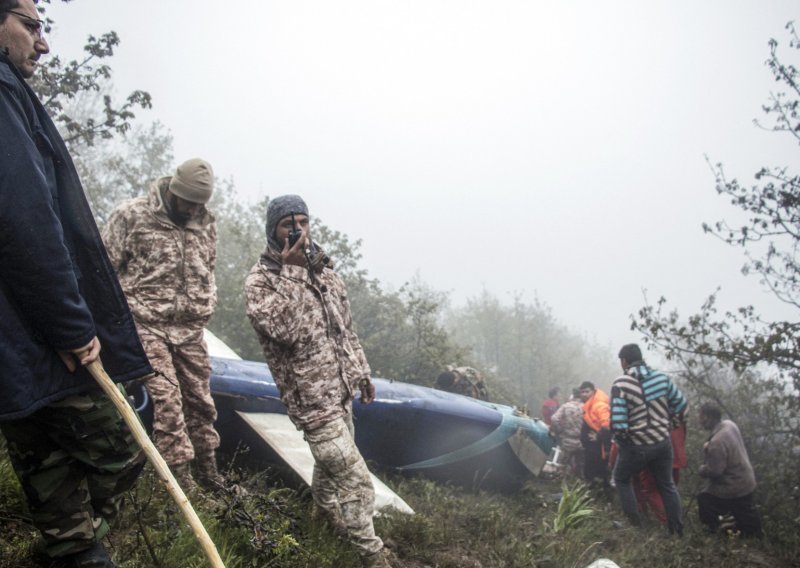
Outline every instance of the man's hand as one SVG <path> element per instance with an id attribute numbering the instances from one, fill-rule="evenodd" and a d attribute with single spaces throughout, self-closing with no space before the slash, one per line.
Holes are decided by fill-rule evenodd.
<path id="1" fill-rule="evenodd" d="M 359 382 L 359 386 L 361 394 L 360 400 L 362 404 L 369 404 L 374 401 L 375 397 L 375 389 L 374 385 L 369 378 L 365 378 Z"/>
<path id="2" fill-rule="evenodd" d="M 303 267 L 307 264 L 305 250 L 308 237 L 308 230 L 306 226 L 305 228 L 301 228 L 303 233 L 293 246 L 290 247 L 288 237 L 284 242 L 284 246 L 281 252 L 281 257 L 283 264 L 294 265 Z"/>
<path id="3" fill-rule="evenodd" d="M 77 368 L 76 359 L 83 367 L 95 361 L 98 357 L 101 350 L 101 345 L 96 335 L 89 343 L 79 348 L 71 350 L 57 350 L 58 354 L 70 372 L 74 372 Z"/>

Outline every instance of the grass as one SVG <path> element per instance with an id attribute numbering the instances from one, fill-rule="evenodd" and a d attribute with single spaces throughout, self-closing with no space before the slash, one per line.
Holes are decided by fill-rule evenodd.
<path id="1" fill-rule="evenodd" d="M 557 534 L 562 534 L 583 524 L 596 514 L 593 498 L 587 486 L 578 481 L 570 488 L 565 481 L 562 485 L 562 493 L 555 516 L 551 524 L 545 523 L 545 527 Z"/>
<path id="2" fill-rule="evenodd" d="M 609 558 L 622 567 L 679 568 L 742 566 L 789 567 L 800 562 L 799 548 L 784 541 L 753 541 L 703 535 L 695 520 L 696 509 L 686 517 L 686 535 L 682 540 L 665 538 L 663 529 L 656 524 L 636 530 L 622 522 L 621 510 L 579 484 L 562 486 L 559 480 L 531 480 L 517 493 L 505 495 L 435 483 L 427 480 L 389 475 L 382 478 L 416 510 L 416 516 L 384 515 L 376 519 L 376 531 L 390 544 L 403 567 L 469 568 L 490 567 L 584 568 L 598 558 Z M 356 554 L 321 521 L 312 517 L 309 491 L 285 486 L 271 469 L 238 473 L 251 492 L 246 496 L 226 495 L 216 499 L 201 494 L 191 500 L 216 544 L 228 568 L 271 567 L 346 567 L 359 565 Z M 208 566 L 197 542 L 160 483 L 148 467 L 128 499 L 120 521 L 107 543 L 120 568 L 198 568 Z M 27 568 L 37 566 L 30 552 L 37 535 L 26 516 L 23 497 L 5 457 L 0 457 L 0 567 Z"/>

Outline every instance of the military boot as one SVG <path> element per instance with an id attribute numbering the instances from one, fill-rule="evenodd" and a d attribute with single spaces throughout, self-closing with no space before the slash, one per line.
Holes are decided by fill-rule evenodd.
<path id="1" fill-rule="evenodd" d="M 391 559 L 395 556 L 385 547 L 373 554 L 362 558 L 362 566 L 365 568 L 392 568 L 392 564 Z"/>
<path id="2" fill-rule="evenodd" d="M 215 451 L 196 455 L 195 462 L 195 471 L 198 484 L 205 489 L 214 492 L 220 491 L 225 489 L 226 485 L 224 477 L 218 471 Z"/>
<path id="3" fill-rule="evenodd" d="M 186 495 L 197 490 L 197 484 L 192 476 L 189 462 L 171 466 L 170 468 L 179 485 Z"/>
<path id="4" fill-rule="evenodd" d="M 86 550 L 54 559 L 49 568 L 115 568 L 115 564 L 111 560 L 102 544 L 96 541 L 92 547 Z"/>

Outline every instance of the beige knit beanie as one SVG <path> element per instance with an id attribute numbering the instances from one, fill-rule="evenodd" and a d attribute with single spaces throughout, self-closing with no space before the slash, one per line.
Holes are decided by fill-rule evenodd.
<path id="1" fill-rule="evenodd" d="M 214 176 L 213 171 L 209 163 L 198 158 L 194 158 L 186 161 L 178 166 L 174 176 L 170 179 L 169 189 L 174 195 L 191 202 L 205 204 L 210 200 L 213 191 L 214 181 Z"/>

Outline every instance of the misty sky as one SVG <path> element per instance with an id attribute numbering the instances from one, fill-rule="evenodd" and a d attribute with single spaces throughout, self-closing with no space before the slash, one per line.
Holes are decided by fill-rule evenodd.
<path id="1" fill-rule="evenodd" d="M 87 35 L 117 30 L 123 43 L 111 62 L 118 96 L 140 88 L 153 94 L 154 110 L 138 114 L 144 123 L 160 119 L 174 134 L 176 161 L 196 156 L 210 160 L 218 177 L 232 178 L 242 199 L 299 192 L 325 224 L 363 241 L 363 267 L 387 285 L 397 286 L 417 275 L 435 289 L 449 292 L 456 306 L 485 288 L 507 302 L 516 291 L 549 304 L 557 318 L 574 330 L 611 347 L 638 339 L 628 331 L 630 314 L 643 305 L 643 288 L 654 301 L 662 294 L 688 315 L 719 285 L 723 307 L 755 302 L 768 316 L 780 317 L 783 310 L 752 278 L 741 277 L 742 253 L 701 232 L 702 222 L 740 218 L 714 190 L 714 179 L 705 158 L 725 164 L 727 173 L 749 183 L 761 165 L 796 165 L 796 145 L 787 138 L 755 128 L 752 122 L 775 85 L 765 64 L 770 36 L 780 40 L 785 59 L 798 63 L 798 50 L 790 50 L 784 24 L 800 15 L 798 1 L 561 1 L 351 0 L 210 2 L 203 0 L 78 0 L 65 4 L 55 1 L 48 12 L 58 27 L 49 37 L 54 54 L 77 57 Z"/>

